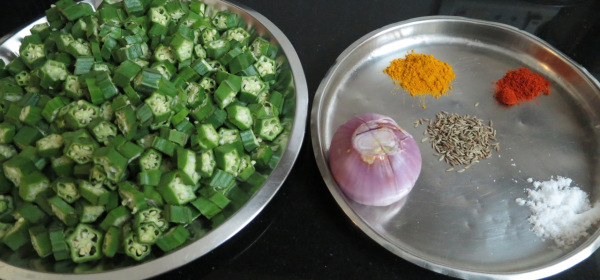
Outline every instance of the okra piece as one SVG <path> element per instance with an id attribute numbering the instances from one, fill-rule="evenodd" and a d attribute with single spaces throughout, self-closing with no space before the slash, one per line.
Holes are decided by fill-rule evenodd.
<path id="1" fill-rule="evenodd" d="M 191 108 L 194 108 L 202 104 L 206 98 L 205 89 L 203 88 L 198 84 L 194 82 L 189 82 L 185 90 L 187 92 L 188 96 L 186 101 L 188 106 Z"/>
<path id="2" fill-rule="evenodd" d="M 268 166 L 270 160 L 273 155 L 273 153 L 272 148 L 268 145 L 262 144 L 250 154 L 253 161 L 255 161 L 258 166 L 258 167 L 263 168 L 267 166 Z"/>
<path id="3" fill-rule="evenodd" d="M 156 149 L 149 148 L 151 149 L 148 149 L 140 156 L 139 161 L 141 170 L 145 171 L 154 170 L 158 170 L 161 164 L 162 158 L 162 154 L 155 150 Z"/>
<path id="4" fill-rule="evenodd" d="M 274 116 L 267 116 L 258 119 L 254 124 L 254 132 L 261 138 L 269 141 L 273 141 L 283 130 L 283 128 L 280 122 L 278 117 Z"/>
<path id="5" fill-rule="evenodd" d="M 208 56 L 215 59 L 219 59 L 229 51 L 231 47 L 229 40 L 225 39 L 219 39 L 209 42 L 204 45 L 207 55 Z"/>
<path id="6" fill-rule="evenodd" d="M 248 152 L 252 152 L 254 150 L 259 147 L 260 143 L 259 143 L 257 138 L 256 138 L 252 129 L 250 129 L 246 130 L 240 131 L 240 137 L 245 150 Z"/>
<path id="7" fill-rule="evenodd" d="M 88 102 L 84 100 L 80 100 L 76 101 L 73 101 L 69 106 L 67 113 L 64 117 L 64 119 L 68 127 L 75 129 L 83 128 L 90 124 L 93 119 L 98 117 L 100 111 L 99 107 Z"/>
<path id="8" fill-rule="evenodd" d="M 136 227 L 136 233 L 135 233 L 138 238 L 138 242 L 144 244 L 151 245 L 155 243 L 162 234 L 162 232 L 159 227 L 159 226 L 152 222 L 147 222 L 149 223 L 143 223 Z"/>
<path id="9" fill-rule="evenodd" d="M 43 64 L 46 58 L 46 50 L 44 44 L 28 44 L 24 47 L 21 47 L 20 56 L 25 64 L 31 69 L 36 68 Z"/>
<path id="10" fill-rule="evenodd" d="M 185 183 L 190 184 L 196 185 L 200 179 L 200 174 L 197 173 L 196 168 L 197 165 L 196 160 L 196 155 L 193 151 L 181 148 L 178 148 L 176 154 L 177 163 L 177 167 L 182 173 L 182 177 Z"/>
<path id="11" fill-rule="evenodd" d="M 123 0 L 123 7 L 126 12 L 131 16 L 140 16 L 144 14 L 144 13 L 148 7 L 149 1 L 141 0 Z"/>
<path id="12" fill-rule="evenodd" d="M 33 225 L 41 224 L 45 224 L 48 220 L 48 215 L 36 205 L 28 202 L 25 202 L 18 206 L 18 209 L 14 210 L 13 216 L 16 220 L 22 218 Z"/>
<path id="13" fill-rule="evenodd" d="M 134 232 L 130 232 L 124 239 L 124 248 L 125 254 L 137 261 L 140 261 L 150 254 L 151 250 L 151 245 L 139 242 L 137 237 Z"/>
<path id="14" fill-rule="evenodd" d="M 22 181 L 30 174 L 37 171 L 37 170 L 34 164 L 30 159 L 24 157 L 16 156 L 8 160 L 3 163 L 3 170 L 6 177 L 8 179 L 16 186 L 20 186 Z"/>
<path id="15" fill-rule="evenodd" d="M 217 30 L 222 31 L 233 28 L 237 26 L 240 19 L 239 20 L 239 15 L 229 11 L 219 11 L 217 12 L 216 12 L 212 19 L 212 23 L 215 27 Z"/>
<path id="16" fill-rule="evenodd" d="M 11 103 L 8 107 L 8 109 L 5 114 L 4 117 L 5 120 L 15 125 L 20 126 L 21 126 L 21 122 L 20 118 L 22 109 L 23 107 L 17 104 L 13 103 Z"/>
<path id="17" fill-rule="evenodd" d="M 156 192 L 156 186 L 144 185 L 142 187 L 144 195 L 146 196 L 146 198 L 148 206 L 153 207 L 161 207 L 165 205 L 164 200 L 161 195 L 157 190 Z M 157 178 L 158 181 L 160 181 L 160 178 Z"/>
<path id="18" fill-rule="evenodd" d="M 136 135 L 138 126 L 136 124 L 136 116 L 135 111 L 131 105 L 129 105 L 119 110 L 115 111 L 115 120 L 118 128 L 121 133 L 128 139 L 132 139 Z"/>
<path id="19" fill-rule="evenodd" d="M 213 98 L 206 97 L 200 105 L 192 111 L 191 115 L 193 119 L 199 122 L 203 121 L 204 120 L 215 112 L 215 107 L 211 99 Z"/>
<path id="20" fill-rule="evenodd" d="M 55 175 L 67 177 L 72 176 L 73 172 L 73 167 L 75 163 L 71 158 L 64 156 L 59 156 L 61 157 L 56 157 L 51 159 L 51 163 L 52 171 L 53 169 Z"/>
<path id="21" fill-rule="evenodd" d="M 204 197 L 200 197 L 190 203 L 202 214 L 202 215 L 208 219 L 212 218 L 216 215 L 220 213 L 221 213 L 222 209 L 220 208 L 214 203 L 208 199 Z"/>
<path id="22" fill-rule="evenodd" d="M 119 86 L 123 88 L 129 86 L 131 82 L 137 75 L 142 69 L 141 67 L 131 60 L 124 60 L 116 69 L 113 78 L 114 83 Z"/>
<path id="23" fill-rule="evenodd" d="M 46 191 L 50 189 L 50 180 L 45 175 L 40 172 L 36 170 L 36 171 L 30 173 L 21 179 L 19 186 L 19 195 L 23 200 L 31 202 L 35 201 L 37 195 Z"/>
<path id="24" fill-rule="evenodd" d="M 240 164 L 236 173 L 237 174 L 237 178 L 241 181 L 246 181 L 255 171 L 254 164 L 249 155 L 245 154 L 241 157 Z"/>
<path id="25" fill-rule="evenodd" d="M 48 201 L 55 216 L 67 226 L 75 226 L 79 221 L 76 211 L 73 207 L 59 197 L 55 196 L 48 199 Z"/>
<path id="26" fill-rule="evenodd" d="M 166 60 L 162 60 L 164 61 L 159 61 L 152 64 L 151 68 L 156 70 L 161 73 L 162 76 L 167 80 L 171 80 L 171 79 L 177 72 L 177 68 L 170 62 Z"/>
<path id="27" fill-rule="evenodd" d="M 197 162 L 199 163 L 197 169 L 200 175 L 204 177 L 211 177 L 216 166 L 216 161 L 215 163 L 214 157 L 213 150 L 206 150 L 208 151 L 201 152 L 198 156 Z"/>
<path id="28" fill-rule="evenodd" d="M 81 206 L 81 213 L 79 214 L 81 223 L 94 223 L 105 211 L 105 207 L 102 205 L 94 205 L 87 203 L 83 202 Z"/>
<path id="29" fill-rule="evenodd" d="M 44 258 L 52 254 L 52 247 L 48 231 L 43 224 L 39 224 L 29 229 L 29 233 L 31 242 L 33 247 L 36 252 L 40 257 Z"/>
<path id="30" fill-rule="evenodd" d="M 10 195 L 0 195 L 0 220 L 4 221 L 7 218 L 12 215 L 12 214 L 14 210 L 14 204 L 13 197 Z"/>
<path id="31" fill-rule="evenodd" d="M 235 100 L 237 93 L 237 91 L 231 87 L 232 86 L 228 83 L 222 82 L 215 91 L 214 94 L 214 100 L 217 106 L 221 109 L 223 109 L 229 105 Z"/>
<path id="32" fill-rule="evenodd" d="M 263 55 L 258 58 L 258 60 L 254 63 L 254 67 L 257 69 L 258 73 L 262 79 L 262 80 L 267 82 L 275 80 L 276 76 L 276 71 L 277 69 L 275 60 L 272 59 Z"/>
<path id="33" fill-rule="evenodd" d="M 70 256 L 70 251 L 68 246 L 66 242 L 66 237 L 64 233 L 64 229 L 62 225 L 58 223 L 51 223 L 48 229 L 51 246 L 53 255 L 55 260 L 59 261 L 68 259 Z"/>
<path id="34" fill-rule="evenodd" d="M 120 247 L 121 241 L 121 237 L 122 233 L 120 228 L 111 226 L 106 232 L 104 236 L 102 247 L 102 251 L 103 255 L 107 257 L 111 257 L 111 258 L 115 256 Z"/>
<path id="35" fill-rule="evenodd" d="M 162 196 L 165 201 L 170 204 L 175 205 L 182 205 L 191 201 L 195 199 L 196 197 L 193 186 L 191 185 L 185 184 L 179 171 L 173 171 L 163 175 L 159 184 L 157 190 Z"/>
<path id="36" fill-rule="evenodd" d="M 67 238 L 67 242 L 71 251 L 71 258 L 74 263 L 79 263 L 101 259 L 102 255 L 101 247 L 103 236 L 103 234 L 89 225 L 81 223 L 75 229 Z"/>
<path id="37" fill-rule="evenodd" d="M 173 129 L 169 129 L 165 127 L 164 127 L 160 129 L 160 137 L 161 137 L 180 146 L 185 146 L 188 140 L 189 136 L 186 134 L 182 132 Z"/>
<path id="38" fill-rule="evenodd" d="M 244 106 L 234 104 L 228 107 L 227 106 L 227 110 L 228 120 L 238 128 L 241 130 L 246 130 L 251 128 L 253 123 L 253 119 L 249 108 Z"/>
<path id="39" fill-rule="evenodd" d="M 219 143 L 220 145 L 231 144 L 237 149 L 238 154 L 242 154 L 244 153 L 244 149 L 242 141 L 240 137 L 240 133 L 238 130 L 234 129 L 230 129 L 223 127 L 222 126 L 219 130 L 219 136 L 220 140 Z"/>
<path id="40" fill-rule="evenodd" d="M 152 147 L 157 150 L 167 155 L 172 157 L 174 155 L 178 145 L 164 138 L 160 137 L 155 137 L 152 143 Z"/>
<path id="41" fill-rule="evenodd" d="M 258 96 L 264 92 L 267 88 L 266 84 L 257 76 L 245 76 L 242 77 L 240 93 L 240 101 L 248 103 L 258 103 Z"/>
<path id="42" fill-rule="evenodd" d="M 92 56 L 78 56 L 76 59 L 75 63 L 75 67 L 74 74 L 77 75 L 81 75 L 89 73 L 92 69 L 93 66 L 95 62 L 95 58 Z"/>
<path id="43" fill-rule="evenodd" d="M 160 44 L 156 48 L 154 55 L 154 59 L 157 61 L 167 61 L 171 63 L 175 63 L 177 61 L 171 47 Z"/>
<path id="44" fill-rule="evenodd" d="M 133 81 L 133 86 L 136 91 L 147 94 L 152 94 L 157 90 L 159 86 L 159 82 L 162 77 L 161 73 L 157 70 L 150 68 L 143 68 L 137 75 Z"/>
<path id="45" fill-rule="evenodd" d="M 90 4 L 84 3 L 76 3 L 74 4 L 66 5 L 61 7 L 61 6 L 56 5 L 58 6 L 60 11 L 69 21 L 73 21 L 78 19 L 82 17 L 91 15 L 94 13 L 93 9 Z"/>
<path id="46" fill-rule="evenodd" d="M 81 197 L 79 189 L 77 184 L 75 180 L 71 178 L 66 177 L 59 178 L 52 183 L 52 188 L 56 194 L 58 196 L 68 203 L 71 204 L 77 200 Z"/>
<path id="47" fill-rule="evenodd" d="M 214 192 L 213 194 L 208 196 L 207 198 L 221 209 L 225 209 L 230 203 L 232 201 L 223 194 L 218 192 Z"/>
<path id="48" fill-rule="evenodd" d="M 218 30 L 212 27 L 208 27 L 203 30 L 202 31 L 200 35 L 200 40 L 203 46 L 204 45 L 205 45 L 220 38 L 220 34 Z"/>
<path id="49" fill-rule="evenodd" d="M 21 149 L 24 149 L 29 146 L 35 146 L 36 141 L 42 138 L 43 136 L 40 131 L 36 128 L 29 126 L 22 126 L 17 132 L 13 138 L 13 141 L 16 146 Z"/>
<path id="50" fill-rule="evenodd" d="M 160 179 L 163 173 L 159 170 L 147 170 L 145 171 L 141 171 L 138 175 L 138 182 L 140 185 L 147 186 L 158 186 L 160 182 Z"/>
<path id="51" fill-rule="evenodd" d="M 177 34 L 171 39 L 170 46 L 176 58 L 180 62 L 193 58 L 193 53 L 194 43 L 190 40 L 184 37 L 179 34 Z"/>
<path id="52" fill-rule="evenodd" d="M 94 164 L 101 166 L 104 170 L 107 179 L 113 183 L 117 183 L 122 180 L 127 167 L 128 162 L 126 158 L 124 157 L 112 147 L 103 147 L 98 149 L 94 153 L 93 158 Z"/>
<path id="53" fill-rule="evenodd" d="M 229 29 L 224 32 L 224 36 L 226 40 L 232 41 L 234 40 L 238 42 L 243 46 L 247 46 L 249 43 L 250 38 L 250 34 L 244 29 L 240 27 L 236 27 L 236 28 Z"/>
<path id="54" fill-rule="evenodd" d="M 62 155 L 62 149 L 64 144 L 62 136 L 58 134 L 50 134 L 40 139 L 36 142 L 37 154 L 42 157 L 56 157 Z"/>
<path id="55" fill-rule="evenodd" d="M 109 140 L 117 135 L 117 127 L 112 123 L 102 118 L 94 118 L 87 127 L 90 132 L 99 143 L 108 144 Z"/>
<path id="56" fill-rule="evenodd" d="M 143 224 L 151 223 L 157 225 L 160 232 L 167 230 L 169 227 L 169 223 L 165 217 L 162 209 L 155 207 L 151 207 L 144 210 L 142 210 L 135 214 L 133 225 L 134 227 L 138 227 Z"/>
<path id="57" fill-rule="evenodd" d="M 119 90 L 114 83 L 108 71 L 99 71 L 96 77 L 96 83 L 102 93 L 105 100 L 110 100 L 119 93 Z"/>
<path id="58" fill-rule="evenodd" d="M 163 234 L 162 237 L 157 240 L 156 244 L 162 251 L 167 252 L 177 248 L 183 245 L 187 240 L 190 236 L 190 232 L 186 228 L 181 225 L 172 228 Z"/>
<path id="59" fill-rule="evenodd" d="M 6 160 L 11 158 L 17 155 L 17 151 L 15 147 L 12 145 L 8 144 L 0 144 L 0 162 L 6 161 Z"/>
<path id="60" fill-rule="evenodd" d="M 276 50 L 275 49 L 266 39 L 260 37 L 256 37 L 250 46 L 250 49 L 252 53 L 255 57 L 259 57 L 263 55 L 273 58 L 271 55 L 272 53 L 276 54 Z"/>
<path id="61" fill-rule="evenodd" d="M 128 141 L 120 145 L 117 149 L 117 151 L 126 158 L 128 162 L 131 162 L 139 157 L 144 151 L 144 149 L 140 146 L 132 142 Z"/>
<path id="62" fill-rule="evenodd" d="M 12 250 L 15 251 L 28 242 L 30 237 L 28 231 L 31 225 L 24 218 L 19 218 L 6 232 L 2 238 L 2 242 Z"/>
<path id="63" fill-rule="evenodd" d="M 159 123 L 168 120 L 171 115 L 171 105 L 172 97 L 168 96 L 155 92 L 148 98 L 144 102 L 148 105 L 151 110 L 154 119 L 152 123 Z"/>
<path id="64" fill-rule="evenodd" d="M 7 144 L 11 143 L 16 133 L 16 126 L 13 124 L 7 122 L 3 122 L 1 123 L 0 124 L 0 144 Z"/>
<path id="65" fill-rule="evenodd" d="M 256 60 L 252 53 L 248 51 L 246 51 L 238 55 L 231 59 L 227 65 L 229 69 L 231 74 L 237 74 L 241 73 L 244 76 L 254 76 L 259 74 L 253 64 Z"/>
<path id="66" fill-rule="evenodd" d="M 31 78 L 30 74 L 26 71 L 21 71 L 15 75 L 15 79 L 18 85 L 22 87 L 25 87 L 29 85 Z"/>
<path id="67" fill-rule="evenodd" d="M 193 221 L 192 218 L 192 214 L 191 209 L 186 206 L 172 205 L 166 205 L 165 208 L 164 212 L 166 219 L 170 222 L 180 224 L 189 224 Z"/>
<path id="68" fill-rule="evenodd" d="M 32 34 L 38 35 L 38 36 L 42 41 L 46 39 L 50 33 L 51 30 L 49 24 L 47 23 L 38 23 L 40 24 L 35 24 L 30 30 Z"/>
<path id="69" fill-rule="evenodd" d="M 74 161 L 79 164 L 85 164 L 91 161 L 93 156 L 94 152 L 99 146 L 97 142 L 91 138 L 87 137 L 79 137 L 71 139 L 67 138 L 66 139 L 63 133 L 63 139 L 65 140 L 64 155 L 68 157 Z"/>
<path id="70" fill-rule="evenodd" d="M 122 203 L 130 209 L 132 214 L 134 214 L 140 210 L 146 209 L 148 207 L 145 199 L 145 195 L 137 189 L 134 185 L 127 181 L 126 182 L 122 182 L 118 184 L 118 192 L 121 199 Z"/>
<path id="71" fill-rule="evenodd" d="M 100 228 L 105 231 L 111 227 L 122 227 L 126 223 L 131 220 L 132 216 L 129 210 L 124 206 L 119 206 L 111 210 L 110 210 L 104 219 L 100 224 Z"/>
<path id="72" fill-rule="evenodd" d="M 237 174 L 241 159 L 239 155 L 236 147 L 232 144 L 225 144 L 214 149 L 214 154 L 216 166 L 221 169 L 232 174 Z"/>
<path id="73" fill-rule="evenodd" d="M 110 191 L 103 187 L 102 183 L 93 183 L 86 180 L 78 180 L 79 193 L 83 198 L 89 202 L 94 205 L 105 205 L 108 203 L 110 195 Z"/>
<path id="74" fill-rule="evenodd" d="M 70 54 L 75 58 L 83 56 L 92 57 L 91 48 L 89 42 L 87 42 L 81 39 L 76 39 L 72 41 L 71 41 L 67 47 L 66 47 L 65 51 Z"/>
<path id="75" fill-rule="evenodd" d="M 219 135 L 213 126 L 209 124 L 202 124 L 197 127 L 196 134 L 193 135 L 191 140 L 192 148 L 203 150 L 209 150 L 214 148 L 219 145 Z"/>
<path id="76" fill-rule="evenodd" d="M 75 99 L 79 99 L 84 97 L 85 93 L 79 78 L 77 76 L 71 75 L 67 75 L 64 82 L 64 90 L 67 96 Z M 65 105 L 63 100 L 62 104 Z M 58 106 L 58 101 L 56 106 Z"/>
<path id="77" fill-rule="evenodd" d="M 235 180 L 235 176 L 233 174 L 220 169 L 216 168 L 208 182 L 208 186 L 209 185 L 213 191 L 222 193 L 222 194 L 226 195 L 232 187 L 236 184 Z"/>

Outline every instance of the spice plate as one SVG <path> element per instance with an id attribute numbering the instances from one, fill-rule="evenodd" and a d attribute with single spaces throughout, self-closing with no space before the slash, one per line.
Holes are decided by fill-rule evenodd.
<path id="1" fill-rule="evenodd" d="M 493 279 L 528 279 L 548 277 L 567 269 L 588 257 L 600 246 L 600 230 L 597 224 L 588 231 L 589 235 L 566 249 L 557 247 L 552 240 L 544 240 L 532 232 L 528 218 L 531 214 L 528 208 L 517 204 L 516 199 L 526 197 L 525 188 L 532 188 L 528 178 L 545 181 L 554 176 L 568 177 L 589 196 L 592 203 L 600 199 L 600 140 L 600 85 L 587 71 L 544 41 L 528 33 L 503 24 L 457 17 L 434 16 L 413 19 L 383 27 L 366 35 L 347 48 L 338 58 L 320 85 L 313 102 L 311 125 L 313 148 L 318 166 L 326 184 L 336 201 L 351 220 L 367 235 L 386 249 L 413 263 L 436 272 L 462 278 Z M 328 164 L 328 150 L 335 129 L 355 115 L 369 112 L 388 115 L 415 137 L 421 150 L 423 161 L 421 174 L 411 193 L 401 201 L 385 207 L 365 206 L 352 201 L 342 193 L 332 176 Z M 451 166 L 436 157 L 430 143 L 422 141 L 427 124 L 417 126 L 414 121 L 425 118 L 432 119 L 441 111 L 477 117 L 485 122 L 492 120 L 497 133 L 500 150 L 461 173 L 445 171 Z M 383 71 L 393 59 L 402 58 L 412 50 L 417 53 L 430 54 L 452 66 L 456 75 L 449 93 L 436 99 L 431 96 L 413 97 L 395 85 Z M 551 84 L 551 94 L 511 107 L 501 106 L 494 98 L 494 83 L 508 71 L 520 67 L 526 67 L 544 76 Z"/>

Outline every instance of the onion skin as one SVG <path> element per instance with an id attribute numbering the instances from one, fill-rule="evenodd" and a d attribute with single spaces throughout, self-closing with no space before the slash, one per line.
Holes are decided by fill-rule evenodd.
<path id="1" fill-rule="evenodd" d="M 413 187 L 421 171 L 422 160 L 419 148 L 413 137 L 397 125 L 395 121 L 389 117 L 379 114 L 367 113 L 353 117 L 337 129 L 333 137 L 329 151 L 329 163 L 334 178 L 346 195 L 351 199 L 361 204 L 375 206 L 386 206 L 398 201 L 406 196 Z"/>

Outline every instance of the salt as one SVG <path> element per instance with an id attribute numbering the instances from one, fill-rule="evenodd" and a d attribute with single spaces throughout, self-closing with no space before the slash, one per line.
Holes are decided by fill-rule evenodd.
<path id="1" fill-rule="evenodd" d="M 557 176 L 556 179 L 552 178 L 548 181 L 534 181 L 531 177 L 526 181 L 533 184 L 533 188 L 524 189 L 528 195 L 528 199 L 520 198 L 516 199 L 517 204 L 528 207 L 532 211 L 532 215 L 528 219 L 532 226 L 531 229 L 536 235 L 545 239 L 552 239 L 559 248 L 566 248 L 574 244 L 583 237 L 588 236 L 588 229 L 600 220 L 600 201 L 595 202 L 591 207 L 587 194 L 578 187 L 571 185 L 573 179 Z"/>

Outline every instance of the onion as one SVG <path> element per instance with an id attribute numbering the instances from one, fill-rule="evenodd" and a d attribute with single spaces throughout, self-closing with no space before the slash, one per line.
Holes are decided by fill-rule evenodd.
<path id="1" fill-rule="evenodd" d="M 353 117 L 337 129 L 333 137 L 329 151 L 329 163 L 334 178 L 348 197 L 361 204 L 376 206 L 386 206 L 398 201 L 407 195 L 413 187 L 420 173 L 422 161 L 419 148 L 413 137 L 407 132 L 398 126 L 394 120 L 387 116 L 370 113 Z"/>

